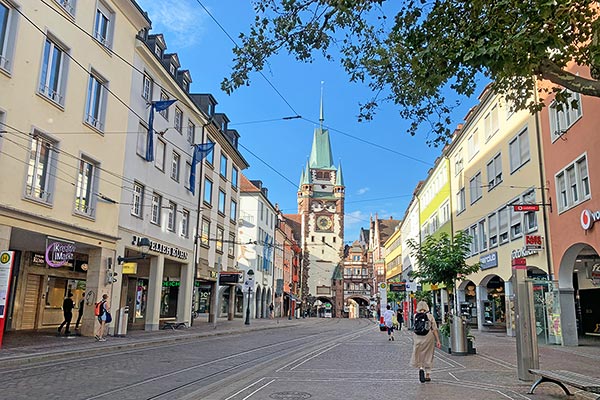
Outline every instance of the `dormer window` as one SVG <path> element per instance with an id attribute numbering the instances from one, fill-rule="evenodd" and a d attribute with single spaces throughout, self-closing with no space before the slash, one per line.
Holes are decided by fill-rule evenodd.
<path id="1" fill-rule="evenodd" d="M 183 89 L 187 92 L 189 92 L 189 83 L 184 81 L 183 84 Z"/>
<path id="2" fill-rule="evenodd" d="M 169 70 L 172 75 L 175 75 L 176 68 L 175 68 L 174 64 L 170 64 Z"/>
<path id="3" fill-rule="evenodd" d="M 158 43 L 155 43 L 155 46 L 154 51 L 157 57 L 162 58 L 162 50 Z"/>

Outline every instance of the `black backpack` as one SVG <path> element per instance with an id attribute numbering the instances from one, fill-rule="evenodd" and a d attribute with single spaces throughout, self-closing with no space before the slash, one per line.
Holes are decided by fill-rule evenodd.
<path id="1" fill-rule="evenodd" d="M 430 329 L 430 321 L 428 317 L 427 313 L 421 312 L 415 313 L 414 322 L 414 333 L 420 336 L 424 336 L 428 334 Z"/>

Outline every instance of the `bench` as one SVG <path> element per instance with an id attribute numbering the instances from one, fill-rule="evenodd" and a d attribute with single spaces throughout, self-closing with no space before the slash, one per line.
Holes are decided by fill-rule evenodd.
<path id="1" fill-rule="evenodd" d="M 573 372 L 561 370 L 547 370 L 529 369 L 529 372 L 540 377 L 531 387 L 528 394 L 532 394 L 538 385 L 544 382 L 551 382 L 560 386 L 568 396 L 571 394 L 565 384 L 591 393 L 600 394 L 600 379 L 587 376 Z"/>
<path id="2" fill-rule="evenodd" d="M 183 328 L 187 328 L 187 323 L 185 322 L 165 322 L 163 326 L 162 325 L 162 329 L 171 329 L 173 330 Z"/>

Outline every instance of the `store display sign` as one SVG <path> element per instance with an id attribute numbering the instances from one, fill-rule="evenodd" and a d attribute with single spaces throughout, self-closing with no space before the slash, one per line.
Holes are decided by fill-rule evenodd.
<path id="1" fill-rule="evenodd" d="M 48 265 L 53 268 L 58 268 L 63 266 L 67 264 L 73 260 L 76 249 L 75 243 L 67 241 L 56 239 L 50 238 L 46 239 L 47 244 L 45 254 L 45 260 Z"/>
<path id="2" fill-rule="evenodd" d="M 529 251 L 538 251 L 542 250 L 543 246 L 543 240 L 542 236 L 538 235 L 525 235 L 525 249 Z"/>
<path id="3" fill-rule="evenodd" d="M 527 262 L 526 258 L 521 258 L 523 257 L 519 258 L 514 258 L 512 261 L 512 265 L 513 269 L 527 269 Z"/>
<path id="4" fill-rule="evenodd" d="M 4 318 L 8 299 L 8 295 L 11 273 L 12 268 L 14 260 L 14 252 L 10 251 L 4 251 L 0 253 L 0 318 Z M 0 344 L 1 342 L 1 331 L 0 333 Z"/>
<path id="5" fill-rule="evenodd" d="M 480 256 L 480 270 L 484 270 L 498 266 L 498 259 L 497 252 L 494 252 L 489 254 Z"/>
<path id="6" fill-rule="evenodd" d="M 580 216 L 580 221 L 581 225 L 584 230 L 590 230 L 593 226 L 595 222 L 600 220 L 600 211 L 595 211 L 595 212 L 585 209 L 587 210 L 583 210 Z"/>
<path id="7" fill-rule="evenodd" d="M 127 262 L 122 264 L 122 274 L 129 274 L 133 275 L 137 274 L 137 266 L 138 264 L 134 262 Z"/>

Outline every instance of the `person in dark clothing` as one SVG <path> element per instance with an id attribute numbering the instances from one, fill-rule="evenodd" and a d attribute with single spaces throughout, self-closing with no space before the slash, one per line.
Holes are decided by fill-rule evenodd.
<path id="1" fill-rule="evenodd" d="M 70 291 L 65 298 L 63 302 L 62 310 L 63 309 L 64 320 L 61 324 L 58 329 L 58 335 L 60 335 L 63 327 L 66 325 L 65 334 L 66 336 L 70 334 L 70 325 L 72 318 L 72 311 L 74 307 L 74 303 L 72 299 L 73 295 Z"/>
<path id="2" fill-rule="evenodd" d="M 78 313 L 78 317 L 76 323 L 75 329 L 77 330 L 79 329 L 79 325 L 83 316 L 85 300 L 85 296 L 86 295 L 82 294 L 82 297 L 79 303 Z"/>
<path id="3" fill-rule="evenodd" d="M 396 318 L 397 316 L 398 330 L 399 331 L 401 331 L 402 327 L 403 319 L 403 312 L 401 308 L 398 308 Z"/>

